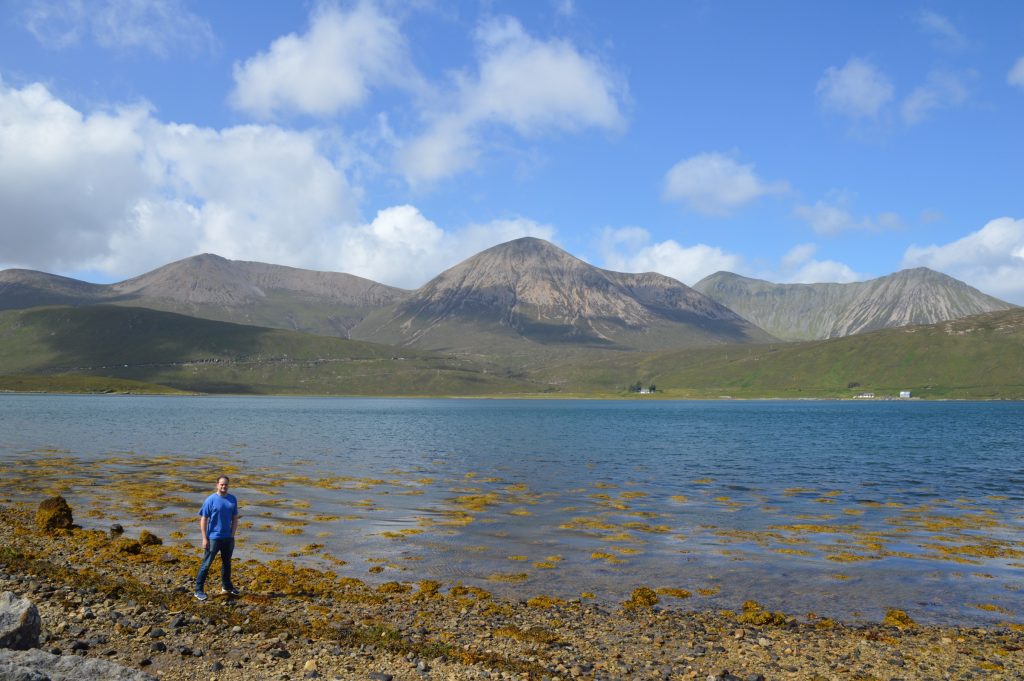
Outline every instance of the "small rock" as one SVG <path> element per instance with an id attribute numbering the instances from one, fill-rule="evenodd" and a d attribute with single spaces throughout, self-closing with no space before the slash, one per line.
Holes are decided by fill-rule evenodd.
<path id="1" fill-rule="evenodd" d="M 161 538 L 147 530 L 142 530 L 139 537 L 139 543 L 144 546 L 159 545 L 164 544 Z"/>
<path id="2" fill-rule="evenodd" d="M 123 526 L 118 523 L 113 523 L 109 529 L 109 533 L 111 538 L 115 538 L 123 534 L 125 530 Z"/>
<path id="3" fill-rule="evenodd" d="M 736 629 L 733 634 L 733 637 L 738 640 L 740 640 L 744 638 L 746 633 L 744 629 Z"/>

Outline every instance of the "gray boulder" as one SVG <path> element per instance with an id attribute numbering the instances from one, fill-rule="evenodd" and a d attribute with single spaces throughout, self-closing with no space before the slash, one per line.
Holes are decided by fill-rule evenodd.
<path id="1" fill-rule="evenodd" d="M 4 591 L 0 596 L 0 648 L 23 650 L 38 647 L 41 630 L 41 619 L 37 608 L 32 602 L 25 598 L 19 598 L 11 592 Z"/>
<path id="2" fill-rule="evenodd" d="M 22 651 L 0 650 L 0 679 L 15 681 L 156 681 L 154 676 L 105 660 L 76 656 L 64 656 L 54 655 L 37 649 Z"/>

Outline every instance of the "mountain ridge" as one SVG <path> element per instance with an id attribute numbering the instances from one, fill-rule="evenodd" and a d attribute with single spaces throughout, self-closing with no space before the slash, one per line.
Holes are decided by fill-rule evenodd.
<path id="1" fill-rule="evenodd" d="M 387 305 L 406 295 L 407 291 L 345 273 L 315 271 L 257 262 L 231 260 L 212 254 L 201 254 L 173 262 L 138 276 L 111 284 L 93 284 L 32 270 L 0 270 L 0 309 L 21 309 L 43 305 L 91 305 L 104 303 L 135 306 L 190 315 L 199 318 L 248 324 L 342 337 L 371 310 Z"/>
<path id="2" fill-rule="evenodd" d="M 851 283 L 779 284 L 721 271 L 705 277 L 693 287 L 783 340 L 815 340 L 840 337 L 886 328 L 935 323 L 994 311 L 1011 309 L 1015 306 L 983 293 L 961 281 L 927 268 L 919 267 L 864 281 Z"/>

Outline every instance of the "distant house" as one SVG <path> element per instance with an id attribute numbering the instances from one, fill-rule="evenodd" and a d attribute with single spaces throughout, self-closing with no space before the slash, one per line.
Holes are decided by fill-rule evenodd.
<path id="1" fill-rule="evenodd" d="M 902 390 L 899 394 L 900 399 L 910 399 L 911 397 L 911 391 L 907 390 Z"/>
<path id="2" fill-rule="evenodd" d="M 853 397 L 856 399 L 874 399 L 876 395 L 872 392 L 862 392 Z"/>

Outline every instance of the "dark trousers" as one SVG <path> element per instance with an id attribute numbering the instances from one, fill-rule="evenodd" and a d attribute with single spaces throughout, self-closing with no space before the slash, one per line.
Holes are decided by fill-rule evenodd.
<path id="1" fill-rule="evenodd" d="M 205 551 L 196 581 L 195 591 L 203 591 L 208 572 L 215 557 L 219 553 L 221 557 L 221 574 L 222 588 L 227 589 L 232 589 L 231 572 L 231 559 L 234 547 L 234 537 L 209 539 L 208 547 Z"/>

